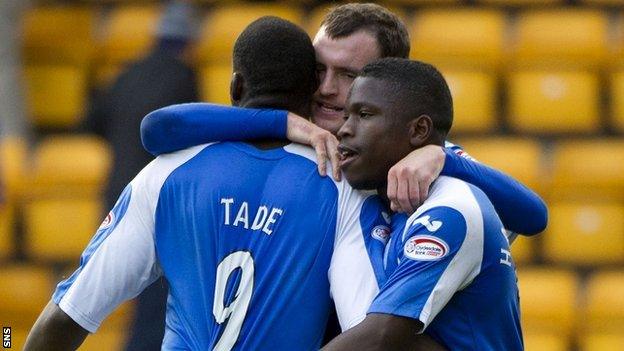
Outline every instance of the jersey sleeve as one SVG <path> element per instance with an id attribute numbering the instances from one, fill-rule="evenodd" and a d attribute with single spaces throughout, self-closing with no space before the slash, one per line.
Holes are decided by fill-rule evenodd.
<path id="1" fill-rule="evenodd" d="M 547 207 L 540 196 L 513 178 L 499 171 L 478 162 L 458 146 L 447 142 L 445 149 L 445 163 L 441 174 L 461 179 L 478 187 L 486 194 L 494 206 L 501 219 L 505 228 L 513 232 L 528 235 L 538 234 L 546 228 L 548 217 Z"/>
<path id="2" fill-rule="evenodd" d="M 136 296 L 162 274 L 156 259 L 154 237 L 154 214 L 157 197 L 156 189 L 150 189 L 149 183 L 151 176 L 144 169 L 125 189 L 114 207 L 107 216 L 82 254 L 79 267 L 70 277 L 58 284 L 53 296 L 53 301 L 76 322 L 82 327 L 92 333 L 96 331 L 103 320 L 121 303 Z"/>
<path id="3" fill-rule="evenodd" d="M 221 141 L 240 141 L 267 138 L 286 139 L 287 121 L 287 111 L 270 109 L 249 109 L 205 103 L 189 103 L 169 106 L 152 112 L 145 117 L 141 124 L 141 136 L 144 148 L 155 156 L 206 143 Z"/>
<path id="4" fill-rule="evenodd" d="M 468 236 L 466 220 L 460 212 L 453 208 L 441 206 L 426 211 L 409 223 L 402 237 L 397 238 L 402 249 L 398 250 L 398 266 L 390 276 L 373 302 L 368 312 L 390 314 L 416 319 L 423 323 L 425 329 L 456 292 L 469 284 L 478 273 L 481 265 L 483 250 L 482 236 Z"/>

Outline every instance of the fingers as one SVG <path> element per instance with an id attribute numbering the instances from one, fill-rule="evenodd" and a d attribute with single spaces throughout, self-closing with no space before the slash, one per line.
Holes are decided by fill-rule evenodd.
<path id="1" fill-rule="evenodd" d="M 395 171 L 393 166 L 390 170 L 388 174 L 387 194 L 388 200 L 389 198 L 391 210 L 395 212 L 399 212 L 400 207 L 397 200 L 397 186 L 398 182 Z"/>
<path id="2" fill-rule="evenodd" d="M 340 157 L 337 150 L 338 142 L 336 138 L 332 134 L 327 142 L 327 150 L 332 167 L 333 171 L 333 176 L 334 180 L 339 181 L 341 180 Z"/>
<path id="3" fill-rule="evenodd" d="M 324 142 L 319 142 L 321 143 L 315 143 L 314 147 L 317 157 L 317 161 L 318 171 L 320 175 L 324 177 L 327 175 L 326 171 L 327 155 L 326 146 Z"/>
<path id="4" fill-rule="evenodd" d="M 429 178 L 419 182 L 419 195 L 417 207 L 421 205 L 427 199 L 430 186 L 433 181 L 431 178 Z"/>

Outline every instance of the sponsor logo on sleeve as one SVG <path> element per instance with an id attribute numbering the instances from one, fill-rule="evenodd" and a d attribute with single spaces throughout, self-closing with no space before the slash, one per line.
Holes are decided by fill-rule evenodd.
<path id="1" fill-rule="evenodd" d="M 418 261 L 431 261 L 440 260 L 448 254 L 449 248 L 445 241 L 439 238 L 427 235 L 415 235 L 406 242 L 404 248 L 404 254 L 407 258 Z"/>
<path id="2" fill-rule="evenodd" d="M 389 238 L 391 231 L 389 227 L 384 225 L 377 225 L 379 226 L 375 226 L 372 230 L 372 234 L 371 234 L 373 238 L 380 241 L 385 244 L 386 244 Z"/>
<path id="3" fill-rule="evenodd" d="M 110 211 L 98 229 L 101 230 L 109 228 L 114 222 L 115 218 L 114 212 Z"/>

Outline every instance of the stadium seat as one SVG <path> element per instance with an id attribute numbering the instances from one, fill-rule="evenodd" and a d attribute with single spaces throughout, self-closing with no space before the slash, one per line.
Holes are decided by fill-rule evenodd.
<path id="1" fill-rule="evenodd" d="M 26 12 L 23 22 L 23 39 L 24 57 L 27 62 L 59 63 L 64 64 L 70 63 L 87 65 L 91 58 L 95 44 L 93 35 L 95 19 L 95 13 L 91 8 L 83 6 L 73 6 L 37 6 Z"/>
<path id="2" fill-rule="evenodd" d="M 598 67 L 603 64 L 608 56 L 608 33 L 609 27 L 608 18 L 600 10 L 582 9 L 555 9 L 553 10 L 537 10 L 524 12 L 518 18 L 513 49 L 513 62 L 517 65 L 554 65 L 559 68 L 563 65 L 577 67 Z"/>
<path id="3" fill-rule="evenodd" d="M 503 49 L 505 26 L 505 14 L 497 10 L 487 9 L 432 9 L 417 12 L 409 30 L 411 37 L 411 58 L 433 63 L 439 66 L 451 68 L 482 67 L 489 69 L 497 67 L 503 59 Z"/>
<path id="4" fill-rule="evenodd" d="M 17 137 L 0 138 L 0 172 L 3 185 L 3 194 L 8 201 L 10 201 L 21 192 L 27 160 L 27 148 L 26 141 Z"/>
<path id="5" fill-rule="evenodd" d="M 14 219 L 15 213 L 13 205 L 5 204 L 0 204 L 0 260 L 8 258 L 13 252 L 13 243 L 14 239 L 13 235 Z"/>
<path id="6" fill-rule="evenodd" d="M 521 70 L 511 73 L 508 82 L 508 97 L 509 123 L 512 128 L 519 132 L 548 133 L 588 133 L 597 131 L 600 127 L 599 112 L 599 105 L 600 101 L 598 76 L 585 71 L 537 70 L 531 70 Z"/>
<path id="7" fill-rule="evenodd" d="M 202 69 L 200 75 L 200 88 L 202 99 L 202 101 L 229 105 L 231 103 L 230 96 L 230 83 L 232 75 L 232 70 L 231 65 L 225 64 L 216 64 L 214 65 L 210 65 Z"/>
<path id="8" fill-rule="evenodd" d="M 611 74 L 611 104 L 612 110 L 611 110 L 613 125 L 619 132 L 624 132 L 624 70 L 620 70 Z"/>
<path id="9" fill-rule="evenodd" d="M 556 335 L 560 337 L 569 337 L 574 327 L 575 320 L 577 316 L 576 305 L 576 295 L 578 282 L 575 274 L 570 271 L 551 268 L 524 268 L 517 271 L 520 296 L 522 324 L 524 333 L 547 333 Z"/>
<path id="10" fill-rule="evenodd" d="M 153 43 L 155 33 L 160 15 L 161 7 L 152 5 L 121 5 L 114 8 L 107 19 L 104 25 L 104 33 L 102 47 L 102 53 L 105 64 L 116 64 L 125 63 L 134 60 L 147 53 L 150 47 Z"/>
<path id="11" fill-rule="evenodd" d="M 46 261 L 76 261 L 96 231 L 98 225 L 102 220 L 102 207 L 98 198 L 92 197 L 65 198 L 61 197 L 34 199 L 27 202 L 24 206 L 25 245 L 27 254 L 31 257 Z"/>
<path id="12" fill-rule="evenodd" d="M 620 0 L 582 0 L 581 2 L 585 4 L 593 5 L 610 6 L 620 6 L 624 4 L 624 1 Z"/>
<path id="13" fill-rule="evenodd" d="M 581 338 L 580 343 L 579 351 L 594 351 L 617 350 L 624 350 L 624 333 L 587 333 Z"/>
<path id="14" fill-rule="evenodd" d="M 26 91 L 26 103 L 35 125 L 45 128 L 68 128 L 76 126 L 86 111 L 87 89 L 87 72 L 85 67 L 73 65 L 29 65 L 24 68 Z"/>
<path id="15" fill-rule="evenodd" d="M 288 20 L 297 24 L 301 24 L 303 16 L 302 11 L 295 7 L 278 4 L 271 4 L 269 3 L 261 4 L 246 3 L 237 5 L 225 5 L 214 8 L 207 17 L 203 24 L 199 41 L 198 52 L 199 60 L 203 63 L 210 62 L 224 64 L 231 64 L 233 46 L 236 39 L 246 26 L 258 18 L 267 15 L 277 16 Z"/>
<path id="16" fill-rule="evenodd" d="M 599 271 L 591 275 L 587 283 L 587 302 L 585 306 L 584 327 L 588 330 L 605 333 L 609 332 L 618 333 L 623 337 L 620 342 L 624 341 L 624 270 L 614 271 L 608 271 Z"/>
<path id="17" fill-rule="evenodd" d="M 453 70 L 443 70 L 442 70 L 452 93 L 454 106 L 453 133 L 470 132 L 485 132 L 493 130 L 496 126 L 496 82 L 494 76 L 485 72 L 479 71 Z"/>
<path id="18" fill-rule="evenodd" d="M 522 6 L 543 5 L 558 5 L 563 4 L 566 0 L 478 0 L 476 2 L 490 5 L 511 6 Z"/>
<path id="19" fill-rule="evenodd" d="M 2 280 L 3 287 L 0 291 L 0 316 L 3 326 L 10 326 L 14 328 L 30 328 L 51 297 L 54 288 L 50 273 L 47 269 L 37 266 L 11 264 L 0 266 L 0 276 Z"/>
<path id="20" fill-rule="evenodd" d="M 551 262 L 562 264 L 585 265 L 620 264 L 624 263 L 624 203 L 608 201 L 593 202 L 580 199 L 568 201 L 554 201 L 549 204 L 549 227 L 543 237 L 543 247 L 544 257 Z"/>
<path id="21" fill-rule="evenodd" d="M 35 150 L 34 161 L 34 167 L 28 190 L 30 196 L 51 195 L 69 195 L 73 194 L 82 195 L 96 195 L 100 194 L 108 174 L 111 162 L 111 155 L 108 145 L 101 139 L 97 137 L 82 135 L 72 136 L 53 136 L 43 140 Z"/>
<path id="22" fill-rule="evenodd" d="M 481 138 L 461 139 L 459 142 L 466 152 L 481 162 L 504 172 L 512 176 L 533 189 L 542 191 L 541 156 L 542 151 L 539 143 L 527 138 L 499 137 L 497 138 Z"/>
<path id="23" fill-rule="evenodd" d="M 559 335 L 551 333 L 544 333 L 538 332 L 532 331 L 534 332 L 523 333 L 524 343 L 524 349 L 528 351 L 566 351 L 570 350 L 569 346 L 570 342 L 567 337 L 563 337 Z"/>
<path id="24" fill-rule="evenodd" d="M 518 236 L 513 242 L 511 246 L 511 251 L 513 260 L 516 266 L 523 266 L 536 259 L 535 248 L 535 239 L 521 236 Z"/>
<path id="25" fill-rule="evenodd" d="M 617 138 L 599 140 L 572 140 L 561 142 L 555 146 L 554 150 L 552 166 L 553 171 L 552 182 L 549 187 L 551 198 L 605 199 L 624 200 L 624 140 Z"/>

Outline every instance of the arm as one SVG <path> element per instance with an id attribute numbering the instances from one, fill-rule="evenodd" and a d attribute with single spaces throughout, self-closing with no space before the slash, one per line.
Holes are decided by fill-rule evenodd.
<path id="1" fill-rule="evenodd" d="M 366 351 L 381 350 L 428 351 L 447 350 L 426 335 L 422 334 L 416 334 L 416 331 L 422 329 L 422 324 L 418 320 L 386 314 L 371 313 L 360 324 L 340 335 L 322 349 L 324 351 L 352 350 L 355 351 Z"/>
<path id="2" fill-rule="evenodd" d="M 429 145 L 414 151 L 390 169 L 388 177 L 388 196 L 393 210 L 400 212 L 412 213 L 427 198 L 430 184 L 440 175 L 445 175 L 461 179 L 474 185 L 484 191 L 493 204 L 506 229 L 514 232 L 532 235 L 544 230 L 547 223 L 547 209 L 543 200 L 534 192 L 511 177 L 499 171 L 475 161 L 462 150 L 453 144 L 446 148 L 434 145 Z"/>
<path id="3" fill-rule="evenodd" d="M 267 109 L 248 109 L 204 103 L 190 103 L 169 106 L 152 112 L 145 117 L 141 124 L 141 136 L 143 144 L 146 150 L 155 156 L 201 144 L 218 141 L 237 141 L 268 138 L 281 139 L 286 139 L 286 121 L 287 111 Z"/>
<path id="4" fill-rule="evenodd" d="M 41 314 L 35 323 L 26 341 L 24 348 L 25 351 L 36 351 L 40 350 L 53 351 L 76 350 L 88 335 L 88 331 L 83 328 L 72 319 L 51 300 Z"/>

